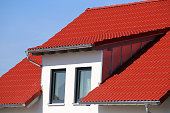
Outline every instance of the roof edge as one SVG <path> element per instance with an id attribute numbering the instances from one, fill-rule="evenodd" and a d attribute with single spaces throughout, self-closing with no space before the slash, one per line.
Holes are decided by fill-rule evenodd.
<path id="1" fill-rule="evenodd" d="M 28 105 L 25 107 L 29 108 L 33 105 L 39 100 L 40 100 L 41 95 L 40 95 L 37 97 Z"/>
<path id="2" fill-rule="evenodd" d="M 42 93 L 42 90 L 39 90 L 38 92 L 34 94 L 31 98 L 24 103 L 20 103 L 8 104 L 0 104 L 0 108 L 8 108 L 11 107 L 9 108 L 16 107 L 14 108 L 19 107 L 25 107 L 29 108 L 31 106 L 39 100 Z"/>
<path id="3" fill-rule="evenodd" d="M 79 102 L 79 104 L 83 104 L 88 105 L 92 104 L 105 105 L 143 105 L 147 104 L 152 105 L 159 105 L 162 103 L 159 101 L 93 101 L 87 102 L 85 101 L 81 102 L 83 101 Z"/>
<path id="4" fill-rule="evenodd" d="M 170 95 L 170 90 L 168 90 L 165 95 L 160 98 L 160 102 L 163 103 Z"/>
<path id="5" fill-rule="evenodd" d="M 19 107 L 25 107 L 29 108 L 35 103 L 39 100 L 41 95 L 37 97 L 32 101 L 32 102 L 27 105 L 22 103 L 16 104 L 0 104 L 0 108 L 8 108 L 11 107 L 9 108 L 16 107 L 14 108 Z"/>
<path id="6" fill-rule="evenodd" d="M 0 108 L 4 108 L 13 107 L 26 107 L 26 105 L 22 103 L 17 103 L 19 104 L 0 104 Z"/>
<path id="7" fill-rule="evenodd" d="M 155 2 L 166 1 L 168 0 L 149 0 L 145 1 L 141 1 L 137 2 L 129 3 L 120 4 L 107 6 L 101 7 L 99 7 L 87 8 L 86 11 L 98 10 L 103 9 L 113 8 L 120 7 L 128 6 L 140 4 L 150 3 Z"/>
<path id="8" fill-rule="evenodd" d="M 128 40 L 132 39 L 136 39 L 137 37 L 137 39 L 141 38 L 146 37 L 157 35 L 163 34 L 169 31 L 170 29 L 170 27 L 164 27 L 166 28 L 153 30 L 147 32 L 143 32 L 135 34 L 133 34 L 126 36 L 122 36 L 118 38 L 106 39 L 106 40 L 94 42 L 94 44 L 93 44 L 95 48 L 101 46 L 106 45 L 104 44 L 109 44 L 115 42 Z"/>
<path id="9" fill-rule="evenodd" d="M 40 90 L 36 92 L 30 99 L 25 102 L 25 105 L 28 106 L 33 102 L 42 94 L 42 90 Z"/>
<path id="10" fill-rule="evenodd" d="M 37 53 L 42 52 L 55 51 L 67 50 L 74 49 L 87 48 L 91 48 L 92 46 L 92 44 L 83 44 L 81 45 L 77 45 L 73 46 L 75 45 L 71 46 L 66 46 L 60 47 L 46 48 L 35 49 L 31 50 L 33 49 L 29 49 L 25 52 L 32 53 Z"/>

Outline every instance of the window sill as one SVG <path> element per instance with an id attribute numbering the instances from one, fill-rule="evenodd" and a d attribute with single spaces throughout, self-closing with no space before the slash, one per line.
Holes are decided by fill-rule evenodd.
<path id="1" fill-rule="evenodd" d="M 73 106 L 91 106 L 89 105 L 76 103 L 72 103 Z"/>
<path id="2" fill-rule="evenodd" d="M 53 104 L 48 104 L 48 106 L 64 106 L 66 104 L 64 103 L 51 103 Z"/>

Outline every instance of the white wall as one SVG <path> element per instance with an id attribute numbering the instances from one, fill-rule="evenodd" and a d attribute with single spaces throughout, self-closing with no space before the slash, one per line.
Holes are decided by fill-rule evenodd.
<path id="1" fill-rule="evenodd" d="M 93 89 L 98 86 L 98 85 L 101 80 L 101 71 L 102 67 L 101 56 L 101 51 L 90 51 L 86 52 L 80 52 L 70 53 L 72 52 L 59 54 L 49 55 L 44 55 L 43 58 L 42 78 L 43 92 L 43 112 L 46 113 L 55 113 L 53 112 L 62 113 L 98 113 L 98 105 L 84 106 L 77 105 L 79 106 L 77 106 L 73 105 L 74 101 L 75 81 L 75 68 L 80 67 L 92 67 L 91 84 L 91 89 Z M 64 105 L 49 105 L 49 101 L 50 83 L 50 75 L 51 69 L 64 69 L 62 68 L 66 68 L 66 76 L 65 95 L 65 101 Z"/>
<path id="2" fill-rule="evenodd" d="M 145 106 L 143 105 L 136 106 L 132 105 L 130 106 L 99 106 L 99 113 L 146 113 Z M 168 98 L 164 103 L 158 106 L 150 106 L 150 112 L 153 113 L 170 113 L 170 98 Z"/>
<path id="3" fill-rule="evenodd" d="M 43 100 L 41 96 L 40 100 L 39 100 L 31 106 L 28 108 L 24 107 L 20 108 L 0 108 L 0 113 L 43 113 L 42 110 L 42 104 Z"/>

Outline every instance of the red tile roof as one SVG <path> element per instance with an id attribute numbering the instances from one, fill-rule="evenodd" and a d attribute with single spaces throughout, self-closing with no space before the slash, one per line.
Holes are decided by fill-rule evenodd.
<path id="1" fill-rule="evenodd" d="M 155 31 L 161 29 L 165 29 L 170 27 L 170 7 L 170 0 L 161 0 L 159 1 L 148 1 L 129 4 L 88 9 L 82 14 L 58 33 L 42 45 L 37 47 L 28 49 L 28 50 L 32 50 L 44 48 L 53 48 L 63 46 L 82 45 L 87 44 L 91 44 L 108 39 L 113 39 L 118 38 L 124 36 L 129 36 L 133 34 L 137 34 L 151 31 Z M 170 57 L 169 53 L 170 53 L 169 47 L 170 39 L 169 40 L 170 32 L 166 36 L 131 65 L 124 71 L 120 74 L 116 75 L 112 77 L 88 94 L 82 101 L 91 101 L 132 100 L 161 100 L 163 96 L 167 93 L 170 88 L 169 84 L 169 80 L 170 60 L 169 62 Z M 27 61 L 26 57 L 19 63 L 0 78 L 0 104 L 28 104 L 42 93 L 40 84 L 41 78 L 41 68 Z M 31 59 L 33 59 L 41 65 L 41 56 L 32 56 Z"/>
<path id="2" fill-rule="evenodd" d="M 11 106 L 17 104 L 25 104 L 26 106 L 31 103 L 34 99 L 40 95 L 41 95 L 42 92 L 40 83 L 41 79 L 41 68 L 31 63 L 26 59 L 28 58 L 24 58 L 23 60 L 11 69 L 1 77 L 0 78 L 0 106 L 3 105 L 8 105 L 10 104 Z M 40 64 L 41 64 L 41 56 L 31 56 L 31 60 L 32 60 Z"/>
<path id="3" fill-rule="evenodd" d="M 122 72 L 113 76 L 105 81 L 104 83 L 99 85 L 99 87 L 98 87 L 93 90 L 85 97 L 80 101 L 83 102 L 91 102 L 120 101 L 158 101 L 163 102 L 170 94 L 170 30 L 165 36 L 161 38 L 158 42 L 143 54 L 129 66 Z"/>
<path id="4" fill-rule="evenodd" d="M 168 27 L 170 27 L 170 18 L 169 20 L 170 14 L 170 0 L 158 0 L 154 1 L 151 1 L 137 2 L 129 4 L 118 5 L 114 6 L 110 6 L 95 8 L 88 9 L 78 17 L 59 32 L 54 36 L 46 42 L 40 46 L 38 46 L 34 48 L 30 48 L 27 50 L 32 50 L 50 48 L 55 48 L 65 46 L 83 45 L 86 44 L 94 44 L 94 42 L 102 41 L 107 39 L 111 39 L 118 38 L 124 36 L 128 36 L 133 34 L 137 34 L 145 32 L 152 31 L 160 29 L 164 29 Z"/>

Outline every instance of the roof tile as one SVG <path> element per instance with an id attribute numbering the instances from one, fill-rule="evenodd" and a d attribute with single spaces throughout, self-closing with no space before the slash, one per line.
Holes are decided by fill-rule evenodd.
<path id="1" fill-rule="evenodd" d="M 64 28 L 54 36 L 51 38 L 46 42 L 40 46 L 38 46 L 34 48 L 30 48 L 27 50 L 30 50 L 48 48 L 54 47 L 69 46 L 85 44 L 94 44 L 94 42 L 102 41 L 106 39 L 111 39 L 118 38 L 123 36 L 127 36 L 144 32 L 153 31 L 159 29 L 165 29 L 166 27 L 170 27 L 170 18 L 169 20 L 170 14 L 170 0 L 156 0 L 152 1 L 146 1 L 133 3 L 114 6 L 110 6 L 95 8 L 88 9 L 83 13 Z"/>
<path id="2" fill-rule="evenodd" d="M 41 68 L 31 63 L 26 59 L 28 58 L 24 58 L 23 60 L 11 69 L 1 77 L 0 78 L 0 104 L 24 104 L 28 105 L 31 101 L 34 95 L 37 97 L 42 94 L 40 93 L 42 92 L 40 83 L 41 79 Z M 41 56 L 31 56 L 30 59 L 40 64 L 41 64 Z"/>

